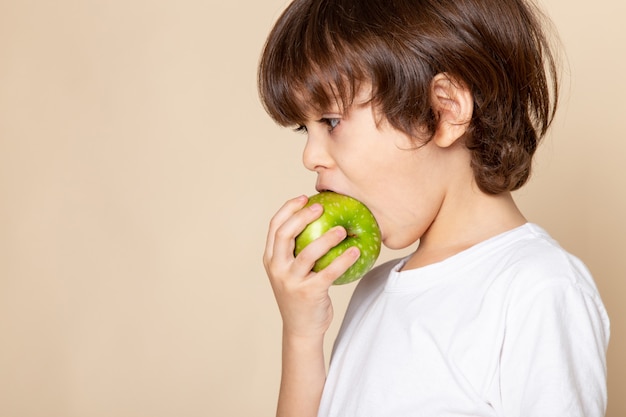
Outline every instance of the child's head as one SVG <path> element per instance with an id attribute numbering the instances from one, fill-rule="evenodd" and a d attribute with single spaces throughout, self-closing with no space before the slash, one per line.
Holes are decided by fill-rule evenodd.
<path id="1" fill-rule="evenodd" d="M 301 125 L 313 109 L 320 113 L 336 104 L 341 109 L 348 109 L 362 86 L 372 89 L 372 104 L 395 127 L 422 142 L 428 140 L 436 130 L 438 116 L 431 106 L 431 82 L 437 74 L 446 73 L 455 83 L 461 83 L 471 91 L 474 102 L 473 114 L 464 141 L 472 156 L 472 166 L 477 184 L 485 192 L 495 194 L 520 188 L 530 175 L 531 160 L 539 140 L 545 133 L 553 117 L 557 99 L 556 65 L 541 24 L 541 17 L 534 7 L 523 0 L 294 0 L 279 19 L 269 37 L 260 63 L 259 74 L 260 95 L 269 114 L 282 126 Z"/>

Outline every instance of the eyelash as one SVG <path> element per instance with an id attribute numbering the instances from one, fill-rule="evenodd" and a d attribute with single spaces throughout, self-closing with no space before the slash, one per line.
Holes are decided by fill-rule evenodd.
<path id="1" fill-rule="evenodd" d="M 322 118 L 317 122 L 325 124 L 327 127 L 329 132 L 332 132 L 340 123 L 340 119 L 338 118 Z M 299 125 L 298 127 L 293 130 L 296 132 L 303 133 L 307 133 L 308 131 L 305 125 Z"/>

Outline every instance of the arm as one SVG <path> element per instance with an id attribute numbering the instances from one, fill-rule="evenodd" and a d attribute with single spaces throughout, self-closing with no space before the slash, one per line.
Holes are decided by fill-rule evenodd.
<path id="1" fill-rule="evenodd" d="M 360 254 L 356 248 L 346 251 L 325 269 L 317 273 L 311 271 L 316 260 L 346 237 L 346 230 L 340 227 L 334 228 L 304 249 L 298 256 L 294 257 L 295 237 L 311 222 L 322 214 L 322 206 L 316 205 L 302 209 L 308 200 L 304 196 L 289 201 L 277 212 L 270 223 L 264 256 L 264 264 L 274 292 L 283 322 L 283 349 L 282 372 L 277 417 L 316 417 L 326 376 L 323 348 L 324 336 L 332 320 L 333 311 L 328 291 L 333 282 L 355 262 Z"/>
<path id="2" fill-rule="evenodd" d="M 277 412 L 277 417 L 306 416 L 316 417 L 318 410 L 326 376 L 326 372 L 323 351 L 323 335 L 319 337 L 303 338 L 289 334 L 284 330 L 283 335 L 282 369 L 281 382 Z"/>

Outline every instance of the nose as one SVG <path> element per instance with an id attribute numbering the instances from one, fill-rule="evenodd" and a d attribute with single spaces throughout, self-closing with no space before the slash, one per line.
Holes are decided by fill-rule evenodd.
<path id="1" fill-rule="evenodd" d="M 326 142 L 325 142 L 323 137 L 310 134 L 309 132 L 303 154 L 303 163 L 306 168 L 311 171 L 318 172 L 322 169 L 330 166 L 332 159 L 328 151 Z"/>

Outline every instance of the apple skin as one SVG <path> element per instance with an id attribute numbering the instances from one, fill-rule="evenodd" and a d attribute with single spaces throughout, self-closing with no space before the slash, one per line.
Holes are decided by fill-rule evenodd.
<path id="1" fill-rule="evenodd" d="M 312 270 L 318 272 L 328 266 L 334 259 L 354 245 L 360 249 L 360 258 L 347 271 L 334 281 L 333 285 L 342 285 L 358 280 L 373 267 L 380 253 L 381 247 L 381 235 L 379 227 L 373 215 L 363 203 L 349 196 L 329 191 L 324 191 L 310 197 L 306 206 L 318 203 L 324 207 L 323 215 L 311 223 L 296 237 L 294 254 L 297 256 L 307 245 L 335 226 L 343 226 L 347 232 L 347 237 L 337 245 L 329 250 L 325 255 L 318 259 Z"/>

